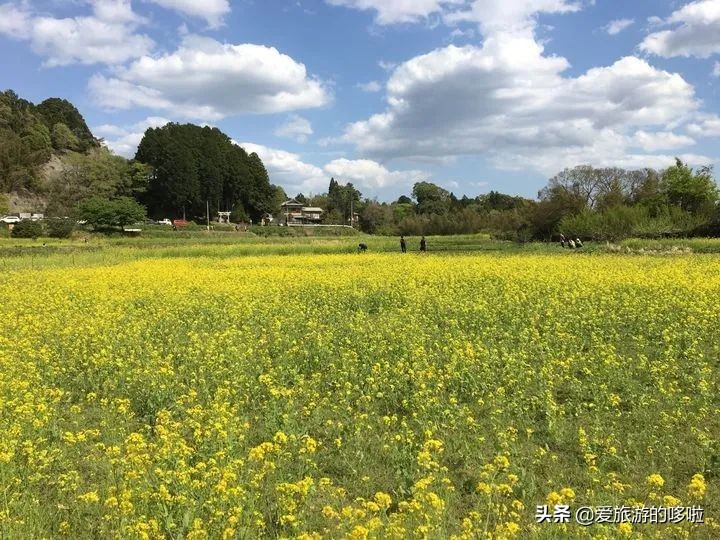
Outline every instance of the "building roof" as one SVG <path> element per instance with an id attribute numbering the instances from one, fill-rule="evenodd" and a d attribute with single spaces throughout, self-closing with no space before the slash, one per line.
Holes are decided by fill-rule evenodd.
<path id="1" fill-rule="evenodd" d="M 294 199 L 290 199 L 283 203 L 282 203 L 281 207 L 290 206 L 303 206 L 302 203 L 301 203 Z"/>

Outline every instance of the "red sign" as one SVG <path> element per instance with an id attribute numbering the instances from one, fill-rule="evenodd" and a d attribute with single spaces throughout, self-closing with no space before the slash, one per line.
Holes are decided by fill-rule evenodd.
<path id="1" fill-rule="evenodd" d="M 173 225 L 177 227 L 187 226 L 188 225 L 188 221 L 180 219 L 177 219 L 172 221 Z"/>

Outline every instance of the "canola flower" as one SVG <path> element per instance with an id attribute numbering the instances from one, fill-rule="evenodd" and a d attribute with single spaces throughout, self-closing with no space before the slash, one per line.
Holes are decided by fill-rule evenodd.
<path id="1" fill-rule="evenodd" d="M 717 441 L 720 437 L 718 387 L 720 259 L 713 256 L 650 257 L 517 255 L 477 255 L 414 257 L 368 254 L 128 260 L 105 266 L 8 272 L 0 276 L 0 472 L 0 536 L 11 538 L 400 538 L 647 537 L 718 537 Z M 589 528 L 537 525 L 533 513 L 537 504 L 606 505 L 703 504 L 707 517 L 705 525 L 599 525 Z"/>

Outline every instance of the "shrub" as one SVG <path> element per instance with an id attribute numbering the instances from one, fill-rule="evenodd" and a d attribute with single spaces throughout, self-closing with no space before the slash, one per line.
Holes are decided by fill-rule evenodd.
<path id="1" fill-rule="evenodd" d="M 24 220 L 14 225 L 11 234 L 12 238 L 31 238 L 35 239 L 42 235 L 43 232 L 42 223 L 35 221 Z"/>
<path id="2" fill-rule="evenodd" d="M 77 214 L 80 220 L 84 220 L 96 230 L 115 228 L 120 228 L 144 220 L 146 216 L 146 212 L 145 208 L 132 199 L 126 197 L 110 200 L 98 197 L 85 200 L 79 204 Z"/>
<path id="3" fill-rule="evenodd" d="M 47 235 L 52 238 L 69 238 L 75 230 L 75 224 L 74 220 L 57 218 L 55 219 L 46 220 Z"/>

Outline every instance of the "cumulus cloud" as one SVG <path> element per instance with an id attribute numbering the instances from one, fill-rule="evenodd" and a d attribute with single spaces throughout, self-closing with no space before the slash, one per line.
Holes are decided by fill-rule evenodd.
<path id="1" fill-rule="evenodd" d="M 677 56 L 706 58 L 714 54 L 720 53 L 720 0 L 698 0 L 689 3 L 674 12 L 665 20 L 657 24 L 670 26 L 672 28 L 655 32 L 648 35 L 639 46 L 645 52 L 668 58 Z"/>
<path id="2" fill-rule="evenodd" d="M 194 0 L 150 0 L 151 2 L 168 9 L 174 10 L 189 16 L 204 19 L 211 27 L 217 27 L 222 23 L 223 17 L 229 13 L 231 9 L 228 0 L 204 0 L 200 1 Z"/>
<path id="3" fill-rule="evenodd" d="M 612 21 L 602 28 L 610 35 L 616 35 L 620 33 L 634 24 L 634 19 L 618 19 Z"/>
<path id="4" fill-rule="evenodd" d="M 325 170 L 328 174 L 345 182 L 351 182 L 355 185 L 374 190 L 393 185 L 410 185 L 424 177 L 425 173 L 418 170 L 391 171 L 377 162 L 366 159 L 349 160 L 342 158 L 331 161 L 325 166 Z"/>
<path id="5" fill-rule="evenodd" d="M 359 10 L 370 10 L 376 12 L 375 23 L 381 25 L 418 22 L 426 19 L 434 13 L 441 13 L 447 6 L 463 4 L 466 0 L 325 0 L 329 4 L 335 6 L 342 6 Z"/>
<path id="6" fill-rule="evenodd" d="M 126 67 L 116 70 L 113 77 L 97 75 L 89 83 L 91 93 L 100 105 L 110 108 L 122 109 L 134 107 L 145 107 L 172 111 L 175 116 L 213 120 L 244 113 L 276 113 L 322 106 L 330 101 L 330 94 L 321 81 L 309 75 L 304 65 L 274 48 L 255 44 L 224 44 L 212 39 L 188 35 L 177 50 L 159 57 L 143 56 Z"/>
<path id="7" fill-rule="evenodd" d="M 361 153 L 382 158 L 402 157 L 453 156 L 468 154 L 488 154 L 499 166 L 516 165 L 548 172 L 563 166 L 619 158 L 633 142 L 632 134 L 640 128 L 645 130 L 645 147 L 659 144 L 685 146 L 690 142 L 684 138 L 650 134 L 656 131 L 667 131 L 667 125 L 693 113 L 698 106 L 693 89 L 681 76 L 654 68 L 645 61 L 634 57 L 622 58 L 610 66 L 594 68 L 576 78 L 562 77 L 569 64 L 562 57 L 543 55 L 543 48 L 533 37 L 519 33 L 515 35 L 489 35 L 482 46 L 449 46 L 409 60 L 394 71 L 388 83 L 388 103 L 386 111 L 347 126 L 343 140 L 355 144 Z"/>
<path id="8" fill-rule="evenodd" d="M 289 193 L 318 193 L 326 190 L 329 181 L 322 169 L 314 165 L 303 162 L 300 156 L 294 153 L 248 142 L 237 143 L 249 153 L 257 153 L 263 162 L 273 183 L 281 185 Z"/>
<path id="9" fill-rule="evenodd" d="M 340 140 L 354 144 L 358 152 L 372 159 L 410 158 L 414 160 L 449 159 L 464 155 L 484 155 L 498 168 L 532 169 L 549 174 L 565 166 L 584 164 L 636 166 L 666 164 L 675 152 L 696 144 L 692 137 L 673 131 L 695 117 L 700 105 L 693 88 L 680 75 L 655 68 L 646 61 L 629 55 L 608 66 L 596 67 L 574 78 L 565 75 L 570 63 L 563 57 L 546 54 L 534 31 L 542 14 L 566 14 L 579 11 L 585 2 L 568 0 L 468 0 L 461 2 L 424 4 L 423 15 L 404 13 L 411 19 L 438 12 L 446 24 L 475 23 L 483 37 L 482 46 L 447 46 L 416 57 L 394 67 L 387 85 L 386 110 L 347 126 Z M 379 3 L 368 0 L 337 0 L 337 3 L 361 9 L 375 9 L 381 18 Z M 633 19 L 620 19 L 604 27 L 613 35 L 633 24 Z M 383 21 L 404 20 L 401 16 L 390 17 L 386 11 Z M 680 10 L 686 20 L 691 10 Z M 390 4 L 396 9 L 402 2 Z"/>
<path id="10" fill-rule="evenodd" d="M 639 130 L 630 138 L 630 145 L 639 147 L 648 152 L 654 152 L 660 150 L 673 150 L 694 145 L 695 140 L 687 136 L 664 131 L 656 132 L 650 132 Z"/>
<path id="11" fill-rule="evenodd" d="M 143 20 L 132 11 L 130 0 L 99 0 L 93 3 L 93 15 L 62 18 L 56 18 L 34 14 L 25 8 L 8 3 L 0 6 L 0 32 L 16 39 L 29 41 L 34 52 L 45 58 L 45 66 L 62 66 L 72 64 L 119 64 L 148 53 L 154 47 L 154 42 L 148 36 L 136 33 L 137 27 Z"/>
<path id="12" fill-rule="evenodd" d="M 138 147 L 144 135 L 145 131 L 150 128 L 162 127 L 171 121 L 161 117 L 149 117 L 130 126 L 119 126 L 108 124 L 98 126 L 92 129 L 94 134 L 104 137 L 106 145 L 115 153 L 124 157 L 131 159 L 134 157 Z"/>
<path id="13" fill-rule="evenodd" d="M 32 22 L 32 17 L 30 13 L 10 3 L 0 5 L 0 34 L 4 34 L 11 37 L 20 39 L 27 38 L 30 33 Z"/>
<path id="14" fill-rule="evenodd" d="M 327 4 L 361 10 L 375 11 L 375 23 L 381 25 L 423 22 L 434 16 L 441 18 L 449 24 L 467 21 L 478 23 L 486 30 L 493 28 L 502 28 L 507 31 L 521 27 L 528 27 L 535 15 L 542 13 L 564 13 L 580 10 L 579 2 L 564 0 L 398 0 L 326 0 Z"/>
<path id="15" fill-rule="evenodd" d="M 579 2 L 564 0 L 473 0 L 467 8 L 448 12 L 443 18 L 449 23 L 456 23 L 465 21 L 478 23 L 484 34 L 500 32 L 505 34 L 532 31 L 535 26 L 537 16 L 541 14 L 559 14 L 577 12 L 582 8 Z"/>
<path id="16" fill-rule="evenodd" d="M 237 143 L 249 153 L 254 152 L 258 154 L 268 170 L 272 182 L 283 186 L 288 193 L 324 193 L 332 176 L 342 183 L 352 182 L 355 186 L 373 193 L 380 189 L 397 185 L 407 186 L 421 178 L 427 178 L 428 174 L 417 170 L 391 171 L 377 162 L 365 159 L 351 160 L 343 158 L 333 160 L 326 164 L 323 168 L 304 162 L 298 154 L 253 143 Z"/>
<path id="17" fill-rule="evenodd" d="M 720 137 L 720 116 L 716 115 L 703 115 L 699 120 L 688 125 L 687 129 L 690 134 L 700 137 Z"/>
<path id="18" fill-rule="evenodd" d="M 306 142 L 309 135 L 313 135 L 313 130 L 310 122 L 306 119 L 298 115 L 292 115 L 287 121 L 275 131 L 275 135 L 294 139 L 299 142 Z"/>
<path id="19" fill-rule="evenodd" d="M 716 62 L 712 73 L 714 77 L 720 77 L 720 62 Z"/>

